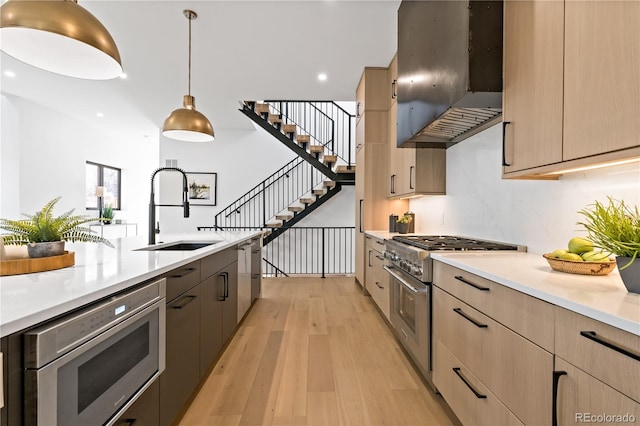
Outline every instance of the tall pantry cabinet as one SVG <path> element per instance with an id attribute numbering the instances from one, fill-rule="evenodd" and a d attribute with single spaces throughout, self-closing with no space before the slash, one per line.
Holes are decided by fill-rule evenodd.
<path id="1" fill-rule="evenodd" d="M 408 202 L 404 200 L 391 201 L 387 199 L 388 153 L 388 116 L 389 112 L 388 69 L 380 67 L 366 67 L 364 71 L 356 91 L 356 196 L 355 203 L 356 218 L 355 267 L 357 280 L 364 288 L 365 280 L 365 230 L 388 230 L 390 214 L 402 214 L 408 209 Z"/>

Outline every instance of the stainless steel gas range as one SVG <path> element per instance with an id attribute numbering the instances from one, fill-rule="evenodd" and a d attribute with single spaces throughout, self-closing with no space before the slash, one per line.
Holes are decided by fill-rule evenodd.
<path id="1" fill-rule="evenodd" d="M 395 333 L 413 360 L 428 383 L 432 386 L 431 336 L 432 332 L 432 296 L 431 285 L 433 277 L 432 260 L 430 254 L 437 251 L 491 251 L 502 250 L 525 251 L 527 247 L 491 241 L 455 236 L 396 235 L 390 240 L 385 240 L 385 270 L 389 273 L 391 292 L 391 321 Z"/>

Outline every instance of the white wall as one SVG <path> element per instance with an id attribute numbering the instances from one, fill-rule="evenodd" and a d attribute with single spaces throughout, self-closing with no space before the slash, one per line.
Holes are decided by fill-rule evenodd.
<path id="1" fill-rule="evenodd" d="M 85 173 L 86 161 L 98 162 L 122 169 L 122 211 L 116 211 L 116 218 L 146 224 L 150 173 L 158 166 L 158 137 L 133 137 L 113 130 L 90 125 L 22 98 L 2 96 L 1 110 L 2 126 L 0 149 L 2 156 L 0 212 L 5 218 L 18 218 L 20 213 L 34 213 L 50 200 L 58 196 L 63 197 L 56 207 L 56 212 L 61 213 L 74 208 L 77 214 L 97 215 L 97 211 L 86 211 L 85 206 Z"/>
<path id="2" fill-rule="evenodd" d="M 163 137 L 160 146 L 160 164 L 164 166 L 166 159 L 178 159 L 178 166 L 188 172 L 217 172 L 217 205 L 212 207 L 208 206 L 192 206 L 190 218 L 183 218 L 182 209 L 173 207 L 159 207 L 158 214 L 161 232 L 194 232 L 198 226 L 213 226 L 215 215 L 267 177 L 293 159 L 295 154 L 275 138 L 262 129 L 251 130 L 227 129 L 216 130 L 216 139 L 209 143 L 195 143 L 175 141 Z M 166 204 L 180 203 L 181 191 L 171 190 L 177 194 L 167 194 L 165 190 L 158 190 L 157 202 Z M 169 173 L 160 182 L 163 186 L 170 179 L 181 179 L 179 174 Z M 170 188 L 182 188 L 180 183 L 171 182 Z"/>
<path id="3" fill-rule="evenodd" d="M 565 175 L 556 181 L 522 180 L 501 180 L 501 125 L 497 125 L 452 147 L 447 150 L 447 195 L 414 199 L 410 201 L 410 207 L 416 214 L 416 232 L 427 234 L 454 234 L 528 245 L 528 252 L 541 254 L 566 246 L 567 241 L 574 235 L 586 235 L 584 228 L 575 223 L 584 218 L 576 212 L 597 201 L 606 202 L 608 196 L 623 200 L 630 205 L 640 205 L 640 164 L 636 163 Z"/>

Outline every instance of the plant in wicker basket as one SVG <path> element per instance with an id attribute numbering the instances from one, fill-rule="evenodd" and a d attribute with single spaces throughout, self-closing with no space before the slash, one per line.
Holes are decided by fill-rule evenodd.
<path id="1" fill-rule="evenodd" d="M 27 245 L 31 257 L 42 257 L 59 254 L 64 250 L 64 242 L 88 242 L 103 243 L 108 246 L 113 247 L 112 243 L 106 239 L 101 237 L 88 227 L 82 225 L 96 220 L 96 217 L 73 215 L 74 209 L 54 218 L 53 211 L 55 205 L 62 197 L 58 197 L 48 202 L 40 211 L 32 215 L 23 214 L 27 218 L 19 220 L 0 219 L 0 228 L 10 233 L 2 236 L 4 244 L 11 245 Z M 45 250 L 44 256 L 37 256 L 36 243 L 50 243 L 52 242 L 61 242 L 53 252 Z"/>

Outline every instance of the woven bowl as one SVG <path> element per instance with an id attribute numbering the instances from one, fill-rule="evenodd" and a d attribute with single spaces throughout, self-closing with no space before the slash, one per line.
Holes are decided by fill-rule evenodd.
<path id="1" fill-rule="evenodd" d="M 543 256 L 547 261 L 552 269 L 562 272 L 575 274 L 588 275 L 606 275 L 613 271 L 616 266 L 616 260 L 611 260 L 608 262 L 594 262 L 584 261 L 562 260 L 551 257 L 547 254 L 543 254 Z"/>

